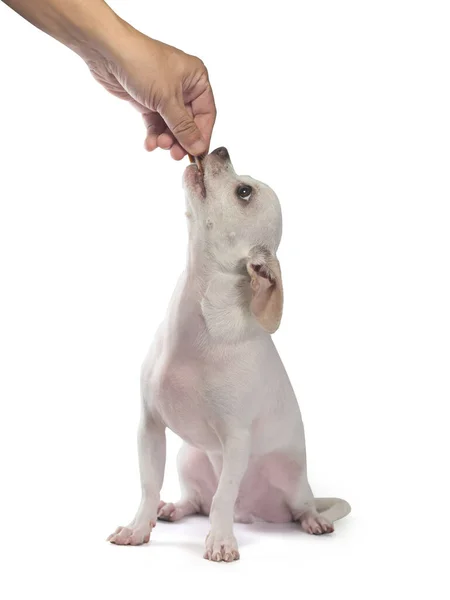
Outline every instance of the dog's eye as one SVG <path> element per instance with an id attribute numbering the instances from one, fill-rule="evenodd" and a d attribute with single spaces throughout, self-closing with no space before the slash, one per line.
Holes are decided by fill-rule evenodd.
<path id="1" fill-rule="evenodd" d="M 252 187 L 248 185 L 239 185 L 237 189 L 237 194 L 240 199 L 248 201 L 250 199 L 252 192 Z"/>

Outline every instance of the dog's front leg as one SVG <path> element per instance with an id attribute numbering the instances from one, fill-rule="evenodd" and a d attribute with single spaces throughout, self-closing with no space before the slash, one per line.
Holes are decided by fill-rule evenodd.
<path id="1" fill-rule="evenodd" d="M 250 436 L 248 432 L 240 432 L 224 437 L 223 446 L 222 467 L 217 490 L 214 496 L 210 513 L 211 528 L 206 540 L 206 549 L 204 557 L 209 560 L 230 562 L 239 558 L 238 546 L 233 531 L 234 509 L 241 482 L 247 468 L 250 450 Z"/>
<path id="2" fill-rule="evenodd" d="M 108 539 L 111 543 L 123 545 L 138 545 L 149 541 L 151 531 L 156 522 L 160 491 L 162 486 L 164 474 L 166 449 L 165 427 L 160 420 L 149 415 L 144 407 L 138 432 L 138 449 L 142 496 L 138 510 L 135 517 L 127 527 L 118 527 Z"/>

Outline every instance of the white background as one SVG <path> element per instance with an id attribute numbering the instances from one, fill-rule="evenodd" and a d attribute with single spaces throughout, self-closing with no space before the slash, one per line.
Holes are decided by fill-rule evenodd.
<path id="1" fill-rule="evenodd" d="M 194 518 L 178 524 L 158 523 L 149 545 L 137 548 L 111 546 L 104 541 L 109 532 L 132 519 L 140 497 L 135 446 L 140 365 L 184 262 L 186 240 L 181 176 L 187 160 L 176 164 L 163 152 L 148 155 L 143 149 L 144 128 L 137 113 L 96 84 L 78 57 L 22 20 L 0 3 L 0 225 L 1 309 L 0 313 L 1 581 L 5 598 L 200 598 L 251 597 L 352 598 L 447 597 L 444 564 L 448 533 L 448 438 L 449 368 L 450 156 L 449 15 L 448 2 L 384 1 L 246 2 L 176 1 L 166 2 L 112 1 L 120 15 L 148 34 L 202 57 L 209 69 L 219 113 L 212 146 L 227 145 L 237 171 L 267 181 L 280 196 L 284 214 L 284 235 L 279 254 L 287 297 L 283 324 L 274 338 L 296 389 L 305 421 L 312 487 L 317 496 L 343 496 L 353 505 L 352 515 L 337 524 L 335 535 L 316 539 L 291 526 L 236 526 L 242 560 L 234 564 L 211 564 L 201 558 L 208 519 Z M 171 435 L 163 497 L 176 500 L 178 490 L 174 458 L 180 441 Z"/>

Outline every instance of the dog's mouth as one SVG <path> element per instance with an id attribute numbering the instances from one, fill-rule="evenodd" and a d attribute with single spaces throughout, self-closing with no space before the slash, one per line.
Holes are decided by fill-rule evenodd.
<path id="1" fill-rule="evenodd" d="M 204 200 L 207 196 L 205 180 L 208 184 L 208 187 L 212 186 L 214 178 L 225 172 L 229 171 L 234 172 L 228 151 L 225 147 L 219 147 L 207 155 L 196 157 L 189 155 L 191 163 L 185 170 L 184 179 L 184 185 L 187 191 L 190 192 L 193 196 L 197 196 Z"/>
<path id="2" fill-rule="evenodd" d="M 197 156 L 195 157 L 189 154 L 188 155 L 191 164 L 195 164 L 200 172 L 203 173 L 203 163 L 205 156 L 206 155 Z"/>
<path id="3" fill-rule="evenodd" d="M 190 154 L 189 157 L 191 164 L 186 168 L 184 176 L 184 183 L 188 190 L 195 194 L 200 195 L 203 199 L 206 198 L 206 190 L 204 180 L 204 168 L 203 163 L 204 157 L 192 157 Z"/>

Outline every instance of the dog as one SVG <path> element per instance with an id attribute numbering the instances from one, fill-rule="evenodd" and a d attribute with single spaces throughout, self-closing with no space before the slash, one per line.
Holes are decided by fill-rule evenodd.
<path id="1" fill-rule="evenodd" d="M 333 532 L 333 522 L 350 513 L 350 505 L 342 499 L 315 499 L 308 483 L 303 422 L 293 389 L 271 337 L 279 326 L 283 307 L 283 289 L 280 265 L 276 255 L 282 232 L 281 208 L 276 194 L 266 185 L 250 177 L 236 175 L 227 149 L 222 146 L 203 158 L 201 170 L 196 163 L 186 168 L 183 178 L 186 199 L 189 234 L 187 264 L 175 290 L 164 321 L 142 366 L 141 375 L 142 410 L 138 434 L 138 447 L 142 497 L 136 516 L 127 527 L 119 527 L 108 539 L 112 544 L 137 545 L 148 542 L 157 518 L 174 521 L 195 513 L 210 515 L 210 531 L 206 539 L 204 559 L 230 562 L 239 559 L 238 545 L 233 532 L 233 521 L 248 523 L 257 520 L 276 523 L 295 521 L 307 533 L 320 535 Z M 165 430 L 167 426 L 185 441 L 177 459 L 182 498 L 174 504 L 160 501 L 165 465 Z"/>

